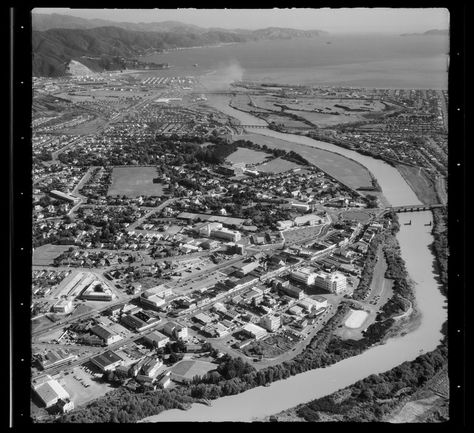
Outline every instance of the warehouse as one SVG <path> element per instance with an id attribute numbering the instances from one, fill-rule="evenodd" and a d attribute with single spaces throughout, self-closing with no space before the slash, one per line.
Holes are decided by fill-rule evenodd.
<path id="1" fill-rule="evenodd" d="M 49 376 L 47 376 L 44 381 L 37 385 L 34 385 L 33 389 L 44 404 L 47 409 L 57 403 L 61 399 L 68 400 L 70 397 L 68 393 L 57 381 L 53 379 Z"/>
<path id="2" fill-rule="evenodd" d="M 121 365 L 123 360 L 114 352 L 110 350 L 91 359 L 91 360 L 102 372 L 113 371 L 117 366 Z"/>
<path id="3" fill-rule="evenodd" d="M 257 341 L 267 335 L 267 331 L 261 327 L 252 323 L 247 323 L 242 329 L 243 332 L 252 338 L 255 338 Z"/>
<path id="4" fill-rule="evenodd" d="M 153 347 L 161 348 L 165 346 L 170 341 L 168 337 L 161 333 L 157 331 L 154 331 L 144 336 L 144 342 L 148 344 Z"/>

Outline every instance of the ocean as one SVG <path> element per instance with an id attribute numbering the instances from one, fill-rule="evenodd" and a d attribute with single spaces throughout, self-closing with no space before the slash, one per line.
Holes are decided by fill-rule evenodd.
<path id="1" fill-rule="evenodd" d="M 220 82 L 224 85 L 235 80 L 243 80 L 294 85 L 299 84 L 329 86 L 396 88 L 447 89 L 448 78 L 449 36 L 388 36 L 384 35 L 326 36 L 285 40 L 268 40 L 210 47 L 183 49 L 141 57 L 142 60 L 171 64 L 172 68 L 164 71 L 153 71 L 153 75 L 196 76 L 207 77 L 210 82 Z"/>

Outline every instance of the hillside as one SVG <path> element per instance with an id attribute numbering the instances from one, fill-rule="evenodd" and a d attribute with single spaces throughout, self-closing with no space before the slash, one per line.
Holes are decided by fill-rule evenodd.
<path id="1" fill-rule="evenodd" d="M 183 29 L 170 31 L 150 32 L 128 30 L 112 26 L 83 29 L 79 28 L 70 29 L 60 28 L 32 32 L 33 64 L 33 76 L 61 76 L 67 73 L 66 66 L 71 60 L 79 61 L 92 70 L 96 71 L 120 69 L 125 68 L 125 64 L 121 58 L 129 59 L 150 51 L 158 51 L 171 48 L 188 47 L 264 39 L 285 39 L 299 37 L 311 37 L 318 36 L 321 32 L 316 30 L 310 31 L 276 28 L 271 28 L 252 31 L 239 31 L 207 30 L 199 33 Z M 180 23 L 167 22 L 169 27 L 175 26 Z M 79 25 L 80 21 L 76 21 L 68 24 Z"/>
<path id="2" fill-rule="evenodd" d="M 437 29 L 433 29 L 420 33 L 406 33 L 399 35 L 402 36 L 428 36 L 445 35 L 449 35 L 449 30 L 447 29 L 441 29 L 443 30 Z"/>
<path id="3" fill-rule="evenodd" d="M 66 65 L 72 60 L 78 60 L 94 71 L 110 70 L 124 67 L 120 61 L 121 57 L 130 58 L 151 50 L 160 50 L 178 47 L 188 47 L 202 45 L 211 45 L 226 42 L 243 42 L 248 39 L 236 34 L 213 31 L 200 34 L 180 32 L 141 32 L 131 31 L 115 27 L 100 27 L 89 29 L 53 29 L 41 32 L 33 30 L 32 37 L 33 61 L 33 76 L 60 76 L 65 74 Z M 84 59 L 83 56 L 96 57 L 96 59 Z"/>

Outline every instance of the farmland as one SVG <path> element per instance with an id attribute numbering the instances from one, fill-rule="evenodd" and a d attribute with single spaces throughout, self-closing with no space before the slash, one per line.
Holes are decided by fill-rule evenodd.
<path id="1" fill-rule="evenodd" d="M 156 168 L 152 167 L 115 167 L 112 172 L 112 182 L 107 194 L 110 196 L 116 196 L 116 195 L 129 197 L 148 196 L 159 196 L 163 195 L 163 185 L 153 183 L 153 180 L 156 176 Z"/>

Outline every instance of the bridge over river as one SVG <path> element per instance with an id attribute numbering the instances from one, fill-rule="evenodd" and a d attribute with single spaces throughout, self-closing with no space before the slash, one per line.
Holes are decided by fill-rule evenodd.
<path id="1" fill-rule="evenodd" d="M 420 212 L 434 209 L 435 208 L 440 208 L 445 207 L 445 205 L 439 204 L 434 204 L 430 205 L 410 205 L 402 206 L 386 207 L 384 212 L 388 212 L 393 211 L 397 213 L 406 212 Z"/>

